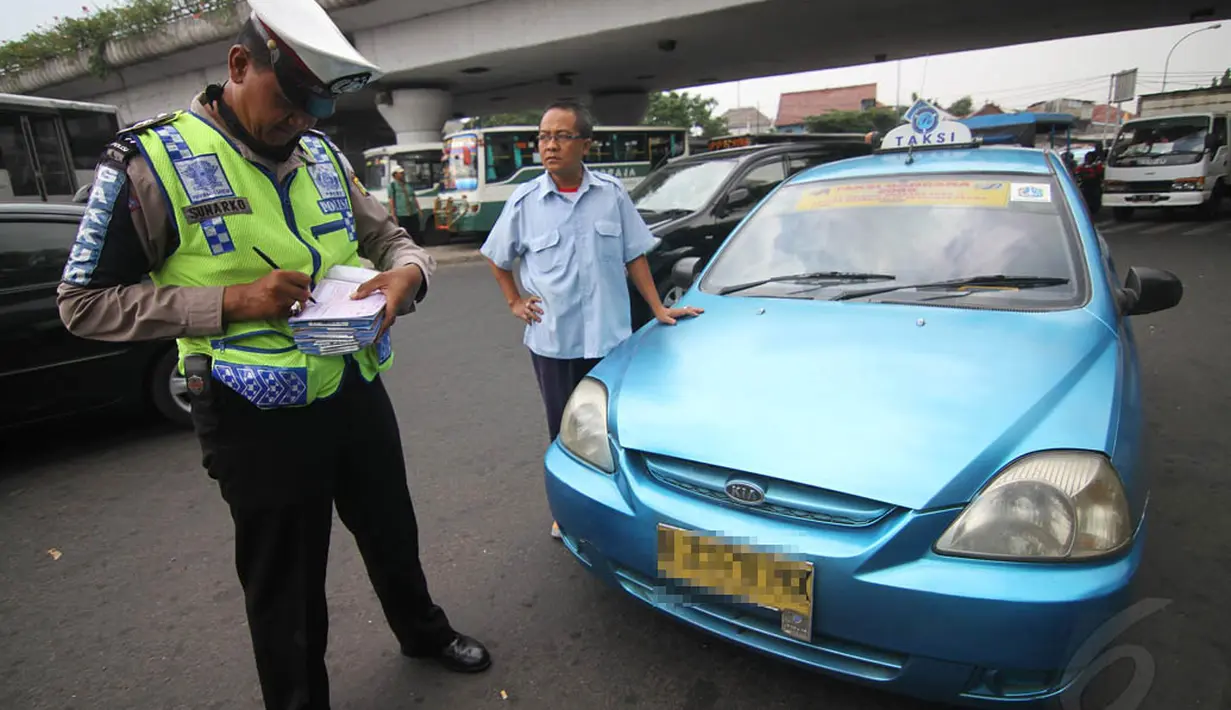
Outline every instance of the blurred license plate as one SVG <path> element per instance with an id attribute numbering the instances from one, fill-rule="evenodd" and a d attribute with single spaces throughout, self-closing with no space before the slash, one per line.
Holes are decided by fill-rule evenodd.
<path id="1" fill-rule="evenodd" d="M 768 552 L 757 551 L 748 546 L 734 544 L 721 538 L 699 534 L 663 524 L 657 526 L 659 574 L 688 586 L 735 600 L 767 607 L 781 612 L 782 629 L 785 634 L 806 641 L 811 641 L 813 605 L 814 571 L 811 563 Z"/>

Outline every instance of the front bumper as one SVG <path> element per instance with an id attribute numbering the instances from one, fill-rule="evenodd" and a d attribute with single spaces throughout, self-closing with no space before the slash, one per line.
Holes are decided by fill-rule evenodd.
<path id="1" fill-rule="evenodd" d="M 1143 193 L 1107 192 L 1103 193 L 1103 206 L 1110 207 L 1153 208 L 1182 207 L 1198 207 L 1210 198 L 1210 194 L 1199 191 L 1180 191 L 1178 192 Z"/>
<path id="2" fill-rule="evenodd" d="M 1075 676 L 1065 670 L 1068 660 L 1097 627 L 1131 603 L 1131 584 L 1142 554 L 1144 529 L 1140 529 L 1129 553 L 1098 564 L 1020 564 L 949 558 L 932 553 L 931 546 L 960 511 L 953 509 L 922 513 L 898 509 L 866 527 L 799 522 L 717 504 L 667 485 L 649 475 L 639 454 L 618 450 L 617 473 L 608 476 L 579 461 L 554 442 L 545 456 L 546 489 L 550 507 L 568 548 L 584 566 L 611 585 L 680 620 L 752 649 L 849 680 L 928 700 L 974 706 L 997 706 L 1056 698 L 1072 685 Z M 816 584 L 812 642 L 805 643 L 782 633 L 776 612 L 749 605 L 706 602 L 682 604 L 679 595 L 667 595 L 656 579 L 656 527 L 659 522 L 690 529 L 713 531 L 758 545 L 785 547 L 814 563 Z"/>

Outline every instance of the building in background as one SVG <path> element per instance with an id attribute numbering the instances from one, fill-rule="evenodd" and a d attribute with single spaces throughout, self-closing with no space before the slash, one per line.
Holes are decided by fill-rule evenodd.
<path id="1" fill-rule="evenodd" d="M 739 107 L 726 111 L 721 117 L 726 123 L 728 135 L 756 135 L 770 132 L 773 128 L 774 121 L 763 114 L 759 109 L 752 107 Z"/>
<path id="2" fill-rule="evenodd" d="M 877 98 L 877 83 L 798 92 L 784 93 L 780 96 L 777 118 L 773 124 L 778 132 L 806 132 L 805 120 L 811 116 L 817 116 L 834 111 L 854 111 L 869 110 L 878 106 Z"/>

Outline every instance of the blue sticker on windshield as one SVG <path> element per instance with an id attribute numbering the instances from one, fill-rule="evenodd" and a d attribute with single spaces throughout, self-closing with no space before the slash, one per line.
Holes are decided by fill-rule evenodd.
<path id="1" fill-rule="evenodd" d="M 1051 203 L 1050 184 L 1020 183 L 1011 183 L 1010 196 L 1011 201 L 1018 202 Z"/>

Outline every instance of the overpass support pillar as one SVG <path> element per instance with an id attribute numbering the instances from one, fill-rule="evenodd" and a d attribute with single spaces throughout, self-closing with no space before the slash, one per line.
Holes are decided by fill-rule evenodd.
<path id="1" fill-rule="evenodd" d="M 440 141 L 445 123 L 451 116 L 452 98 L 449 92 L 437 89 L 393 89 L 377 99 L 377 105 L 379 112 L 395 133 L 397 143 L 432 142 Z"/>
<path id="2" fill-rule="evenodd" d="M 592 94 L 591 101 L 591 110 L 598 124 L 603 125 L 635 125 L 640 124 L 646 113 L 648 106 L 648 95 L 645 91 L 631 90 L 629 91 L 597 91 Z"/>

